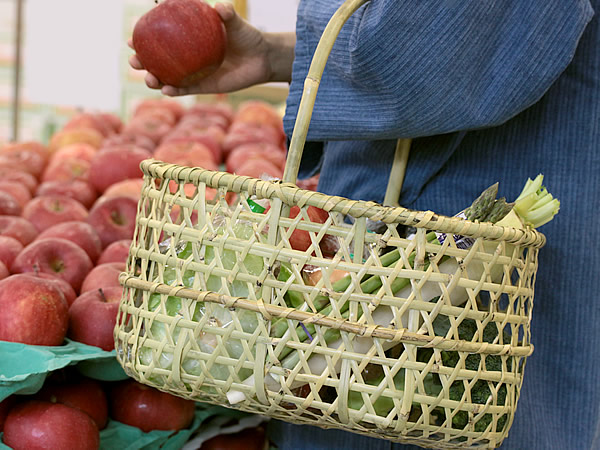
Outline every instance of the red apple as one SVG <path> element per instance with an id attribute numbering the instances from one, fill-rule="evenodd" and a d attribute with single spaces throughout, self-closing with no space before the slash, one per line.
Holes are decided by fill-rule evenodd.
<path id="1" fill-rule="evenodd" d="M 86 252 L 77 245 L 72 242 L 62 238 L 47 238 L 36 240 L 27 246 L 15 259 L 11 267 L 11 272 L 15 273 L 38 272 L 42 272 L 57 276 L 68 282 L 76 292 L 78 292 L 86 276 L 93 269 L 93 264 Z"/>
<path id="2" fill-rule="evenodd" d="M 166 121 L 161 117 L 154 115 L 141 115 L 132 118 L 125 126 L 123 130 L 124 133 L 146 136 L 152 140 L 157 145 L 161 140 L 174 126 L 168 121 Z"/>
<path id="3" fill-rule="evenodd" d="M 62 293 L 50 283 L 43 279 L 20 274 L 15 274 L 0 281 L 0 340 L 23 343 L 33 345 L 57 346 L 62 344 L 68 328 L 68 308 L 67 303 Z"/>
<path id="4" fill-rule="evenodd" d="M 121 287 L 111 286 L 101 289 L 97 289 L 82 293 L 73 303 L 69 309 L 69 324 L 68 337 L 73 340 L 79 342 L 89 345 L 98 347 L 106 351 L 112 351 L 115 347 L 113 334 L 116 323 L 117 314 L 123 290 Z"/>
<path id="5" fill-rule="evenodd" d="M 214 128 L 219 130 L 223 133 L 225 133 L 230 125 L 228 119 L 223 116 L 218 114 L 194 113 L 186 112 L 178 124 L 176 128 L 181 128 L 199 131 Z"/>
<path id="6" fill-rule="evenodd" d="M 15 200 L 19 203 L 20 207 L 22 208 L 31 200 L 32 196 L 28 188 L 24 185 L 18 184 L 13 181 L 4 180 L 0 180 L 0 191 L 5 192 L 13 196 Z"/>
<path id="7" fill-rule="evenodd" d="M 126 263 L 129 255 L 129 250 L 131 245 L 132 239 L 124 239 L 122 240 L 116 241 L 108 245 L 104 250 L 100 256 L 97 262 L 98 265 L 114 262 L 119 262 Z"/>
<path id="8" fill-rule="evenodd" d="M 195 142 L 186 141 L 184 142 L 164 143 L 157 148 L 154 154 L 154 158 L 169 163 L 193 167 L 202 167 L 209 170 L 218 170 L 218 166 L 214 160 L 213 154 L 209 148 L 202 144 Z"/>
<path id="9" fill-rule="evenodd" d="M 227 39 L 224 26 L 219 15 L 210 5 L 200 0 L 166 0 L 142 16 L 136 24 L 133 31 L 133 46 L 140 61 L 144 67 L 164 84 L 181 87 L 192 85 L 200 79 L 216 71 L 222 63 L 225 56 Z"/>
<path id="10" fill-rule="evenodd" d="M 256 124 L 241 122 L 236 122 L 231 125 L 222 144 L 224 152 L 226 158 L 233 149 L 244 144 L 255 143 L 268 143 L 283 148 L 283 140 L 281 134 L 271 126 L 267 125 Z"/>
<path id="11" fill-rule="evenodd" d="M 7 416 L 11 409 L 17 402 L 17 396 L 11 395 L 0 402 L 0 433 L 2 433 L 4 427 L 4 423 Z"/>
<path id="12" fill-rule="evenodd" d="M 12 152 L 0 154 L 0 167 L 11 167 L 15 170 L 27 172 L 37 178 L 40 176 L 46 164 L 46 159 L 37 152 L 33 150 L 23 149 L 19 149 Z"/>
<path id="13" fill-rule="evenodd" d="M 267 160 L 280 169 L 284 168 L 286 160 L 286 155 L 279 147 L 266 143 L 252 143 L 239 146 L 232 150 L 227 159 L 226 164 L 226 170 L 232 173 L 236 172 L 238 168 L 248 160 L 253 159 L 260 159 Z"/>
<path id="14" fill-rule="evenodd" d="M 248 100 L 243 102 L 239 105 L 234 117 L 234 122 L 241 122 L 264 125 L 268 125 L 278 129 L 282 130 L 282 118 L 273 105 L 261 100 Z"/>
<path id="15" fill-rule="evenodd" d="M 78 180 L 87 181 L 89 177 L 91 163 L 87 160 L 78 158 L 66 158 L 57 160 L 51 159 L 46 167 L 41 177 L 41 182 L 54 181 L 69 181 Z"/>
<path id="16" fill-rule="evenodd" d="M 19 216 L 22 212 L 22 208 L 19 203 L 14 196 L 6 192 L 0 191 L 0 215 L 15 216 Z"/>
<path id="17" fill-rule="evenodd" d="M 82 293 L 95 290 L 108 288 L 109 287 L 121 287 L 118 279 L 120 274 L 126 270 L 126 266 L 125 262 L 111 262 L 97 265 L 90 271 L 84 280 L 80 292 Z"/>
<path id="18" fill-rule="evenodd" d="M 22 251 L 24 247 L 22 243 L 16 239 L 12 237 L 6 236 L 0 236 L 0 262 L 3 262 L 9 268 L 18 254 Z"/>
<path id="19" fill-rule="evenodd" d="M 113 184 L 106 189 L 102 195 L 102 199 L 113 197 L 122 196 L 131 197 L 137 201 L 141 198 L 141 193 L 144 182 L 143 178 L 130 178 Z"/>
<path id="20" fill-rule="evenodd" d="M 289 241 L 292 248 L 296 250 L 306 251 L 312 244 L 308 230 L 295 229 L 289 238 Z M 323 209 L 312 206 L 309 205 L 306 212 L 311 223 L 325 223 L 329 217 L 329 213 Z M 325 255 L 330 256 L 337 251 L 337 238 L 330 235 L 324 235 L 319 244 L 321 250 Z M 300 212 L 300 208 L 297 205 L 290 208 L 289 218 L 296 218 Z M 265 213 L 271 208 L 268 206 Z M 304 217 L 300 220 L 303 221 Z"/>
<path id="21" fill-rule="evenodd" d="M 76 244 L 86 252 L 92 262 L 96 262 L 102 251 L 102 244 L 100 238 L 94 228 L 88 223 L 80 221 L 70 221 L 57 224 L 41 232 L 37 239 L 52 238 L 62 238 L 70 241 Z"/>
<path id="22" fill-rule="evenodd" d="M 79 410 L 87 414 L 96 424 L 99 430 L 105 429 L 108 421 L 108 398 L 100 382 L 89 378 L 82 377 L 62 383 L 52 382 L 47 381 L 40 391 L 36 393 L 34 398 L 37 400 L 62 404 Z"/>
<path id="23" fill-rule="evenodd" d="M 89 144 L 85 143 L 75 143 L 60 148 L 51 156 L 51 161 L 63 160 L 68 159 L 78 159 L 87 161 L 91 162 L 98 149 Z"/>
<path id="24" fill-rule="evenodd" d="M 28 272 L 21 274 L 23 275 L 41 279 L 47 282 L 52 286 L 59 290 L 63 295 L 67 303 L 67 306 L 70 306 L 76 298 L 77 294 L 71 285 L 65 280 L 53 274 L 41 272 L 40 273 L 39 269 L 32 272 Z"/>
<path id="25" fill-rule="evenodd" d="M 217 163 L 221 163 L 223 156 L 221 144 L 226 134 L 217 127 L 213 127 L 213 130 L 208 129 L 197 131 L 193 129 L 184 127 L 178 128 L 167 134 L 161 142 L 163 144 L 181 142 L 196 142 L 205 146 L 210 149 L 213 155 L 213 160 Z M 217 133 L 221 133 L 223 137 L 218 137 Z M 215 129 L 219 131 L 214 132 Z"/>
<path id="26" fill-rule="evenodd" d="M 98 195 L 89 182 L 81 180 L 74 180 L 70 181 L 47 181 L 40 184 L 37 189 L 36 196 L 55 195 L 69 197 L 78 201 L 85 207 L 89 209 L 97 199 Z"/>
<path id="27" fill-rule="evenodd" d="M 39 142 L 35 141 L 26 141 L 22 142 L 17 142 L 6 145 L 0 148 L 0 154 L 6 154 L 17 153 L 23 150 L 32 151 L 36 152 L 41 156 L 44 161 L 47 161 L 49 154 L 49 149 L 45 146 Z"/>
<path id="28" fill-rule="evenodd" d="M 115 420 L 139 428 L 146 433 L 152 430 L 178 430 L 186 428 L 191 424 L 195 413 L 195 402 L 181 398 L 139 383 L 134 380 L 130 379 L 116 384 L 109 393 L 110 416 Z"/>
<path id="29" fill-rule="evenodd" d="M 50 138 L 49 148 L 50 154 L 52 154 L 62 147 L 75 143 L 86 143 L 91 145 L 96 148 L 100 147 L 103 141 L 104 137 L 100 132 L 92 128 L 86 127 L 76 128 L 58 131 Z"/>
<path id="30" fill-rule="evenodd" d="M 102 242 L 103 249 L 113 242 L 124 239 L 131 239 L 135 228 L 135 222 L 137 211 L 137 201 L 129 197 L 120 196 L 116 197 L 106 198 L 96 202 L 90 211 L 87 222 L 95 228 Z"/>
<path id="31" fill-rule="evenodd" d="M 143 117 L 152 117 L 158 119 L 159 121 L 169 125 L 172 127 L 177 123 L 178 119 L 176 113 L 165 107 L 158 106 L 152 107 L 148 106 L 137 113 L 132 117 L 132 120 L 137 119 Z"/>
<path id="32" fill-rule="evenodd" d="M 121 132 L 123 125 L 121 118 L 117 115 L 113 113 L 105 112 L 99 112 L 98 115 L 112 130 L 113 133 L 109 134 L 112 135 L 117 134 Z"/>
<path id="33" fill-rule="evenodd" d="M 243 175 L 257 178 L 272 177 L 281 179 L 283 176 L 283 170 L 266 159 L 251 158 L 241 164 L 234 172 L 238 175 Z"/>
<path id="34" fill-rule="evenodd" d="M 146 136 L 135 134 L 123 132 L 117 135 L 113 135 L 110 137 L 105 139 L 102 144 L 102 148 L 107 148 L 117 146 L 130 145 L 143 148 L 152 152 L 153 152 L 156 146 L 153 140 Z"/>
<path id="35" fill-rule="evenodd" d="M 2 262 L 0 262 L 0 280 L 7 278 L 10 274 L 10 273 L 7 266 Z"/>
<path id="36" fill-rule="evenodd" d="M 203 102 L 198 102 L 187 109 L 186 114 L 194 115 L 211 116 L 218 115 L 222 117 L 226 120 L 228 125 L 232 122 L 235 115 L 234 107 L 228 103 L 224 102 L 217 102 L 213 103 Z"/>
<path id="37" fill-rule="evenodd" d="M 7 236 L 15 238 L 25 246 L 32 242 L 37 236 L 38 232 L 34 225 L 26 219 L 21 217 L 2 215 L 0 215 L 0 236 Z"/>
<path id="38" fill-rule="evenodd" d="M 44 195 L 32 199 L 25 207 L 21 216 L 28 220 L 35 226 L 38 231 L 42 231 L 56 224 L 69 221 L 85 221 L 88 216 L 88 210 L 81 203 L 74 199 L 65 196 L 51 195 Z"/>
<path id="39" fill-rule="evenodd" d="M 152 154 L 148 150 L 141 148 L 133 148 L 123 149 L 116 146 L 100 150 L 95 156 L 91 162 L 89 181 L 98 192 L 103 192 L 110 186 L 118 182 L 128 179 L 137 178 L 141 179 L 143 175 L 140 168 L 140 163 L 144 160 L 151 158 Z"/>
<path id="40" fill-rule="evenodd" d="M 174 99 L 170 98 L 162 97 L 156 98 L 146 98 L 140 101 L 136 106 L 133 112 L 133 116 L 142 114 L 145 110 L 159 108 L 163 108 L 169 110 L 175 117 L 177 121 L 184 115 L 185 109 L 183 105 L 178 101 Z"/>
<path id="41" fill-rule="evenodd" d="M 36 178 L 28 172 L 17 170 L 13 167 L 5 167 L 0 169 L 0 179 L 4 181 L 8 181 L 23 185 L 27 188 L 32 195 L 34 194 L 38 185 L 38 182 Z"/>
<path id="42" fill-rule="evenodd" d="M 5 444 L 15 450 L 50 449 L 75 450 L 97 450 L 100 444 L 99 431 L 94 421 L 86 413 L 62 404 L 30 400 L 12 408 L 6 419 L 3 440 Z"/>
<path id="43" fill-rule="evenodd" d="M 102 136 L 106 137 L 114 133 L 112 125 L 105 121 L 103 117 L 98 114 L 89 112 L 81 112 L 76 114 L 68 120 L 62 129 L 65 130 L 81 128 L 91 128 L 96 130 L 103 135 Z"/>

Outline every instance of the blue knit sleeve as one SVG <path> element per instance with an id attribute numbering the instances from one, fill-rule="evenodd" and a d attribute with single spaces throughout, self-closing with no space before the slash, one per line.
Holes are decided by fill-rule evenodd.
<path id="1" fill-rule="evenodd" d="M 455 1 L 401 0 L 372 0 L 357 11 L 344 26 L 329 57 L 317 96 L 308 136 L 309 140 L 386 139 L 436 135 L 459 130 L 468 130 L 502 124 L 540 99 L 572 59 L 579 39 L 593 12 L 588 0 L 540 0 L 518 1 L 469 0 Z M 301 0 L 298 10 L 296 56 L 284 124 L 289 135 L 292 131 L 304 83 L 313 53 L 327 23 L 343 0 Z"/>

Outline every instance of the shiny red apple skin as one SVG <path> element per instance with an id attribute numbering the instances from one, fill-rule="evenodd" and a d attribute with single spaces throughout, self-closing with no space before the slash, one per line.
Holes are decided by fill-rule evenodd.
<path id="1" fill-rule="evenodd" d="M 87 222 L 94 227 L 100 237 L 104 249 L 113 242 L 124 239 L 132 239 L 135 227 L 135 223 L 138 201 L 130 197 L 122 196 L 107 198 L 100 198 L 94 205 L 90 211 Z"/>
<path id="2" fill-rule="evenodd" d="M 37 239 L 54 238 L 60 238 L 68 240 L 74 243 L 84 250 L 88 255 L 94 264 L 102 252 L 102 243 L 98 234 L 92 226 L 85 222 L 79 221 L 69 221 L 56 224 L 41 232 Z"/>
<path id="3" fill-rule="evenodd" d="M 52 226 L 62 222 L 73 221 L 85 221 L 88 215 L 88 210 L 81 203 L 74 199 L 69 197 L 56 195 L 46 195 L 33 198 L 23 209 L 22 217 L 30 221 L 36 228 L 40 232 Z"/>
<path id="4" fill-rule="evenodd" d="M 100 444 L 99 431 L 95 423 L 88 415 L 81 411 L 62 404 L 32 400 L 18 405 L 12 408 L 5 420 L 3 442 L 14 450 L 52 449 L 71 450 L 97 450 Z"/>
<path id="5" fill-rule="evenodd" d="M 105 391 L 101 383 L 90 378 L 83 377 L 65 382 L 46 382 L 42 389 L 35 394 L 35 400 L 47 401 L 53 403 L 59 403 L 74 408 L 78 409 L 90 416 L 96 424 L 99 430 L 105 429 L 108 421 L 108 399 Z"/>
<path id="6" fill-rule="evenodd" d="M 54 195 L 70 197 L 80 202 L 84 207 L 90 209 L 98 197 L 98 195 L 96 191 L 88 181 L 78 180 L 64 181 L 66 180 L 56 180 L 41 183 L 37 188 L 36 196 L 49 195 Z"/>
<path id="7" fill-rule="evenodd" d="M 77 293 L 78 292 L 84 279 L 94 266 L 88 255 L 82 248 L 70 241 L 62 238 L 43 238 L 45 239 L 36 240 L 23 249 L 23 250 L 15 259 L 10 269 L 12 273 L 43 272 L 60 277 L 69 283 Z"/>
<path id="8" fill-rule="evenodd" d="M 50 283 L 42 279 L 16 273 L 0 281 L 0 340 L 34 345 L 57 346 L 62 344 L 68 328 L 68 308 L 67 303 L 62 293 Z"/>
<path id="9" fill-rule="evenodd" d="M 62 293 L 67 303 L 67 306 L 70 306 L 77 297 L 77 294 L 71 285 L 65 280 L 55 275 L 47 273 L 36 271 L 32 272 L 23 273 L 22 275 L 30 276 L 36 278 L 42 279 L 49 283 L 57 289 Z"/>
<path id="10" fill-rule="evenodd" d="M 113 184 L 129 179 L 137 178 L 141 179 L 143 175 L 140 168 L 140 163 L 144 160 L 152 157 L 152 153 L 149 151 L 140 147 L 134 147 L 132 148 L 115 146 L 113 147 L 102 149 L 95 155 L 91 162 L 89 181 L 98 192 L 103 192 Z"/>
<path id="11" fill-rule="evenodd" d="M 142 16 L 134 27 L 132 39 L 136 55 L 146 70 L 153 74 L 164 84 L 180 87 L 192 85 L 198 80 L 216 71 L 224 60 L 227 41 L 225 29 L 220 17 L 213 7 L 201 0 L 165 0 Z"/>
<path id="12" fill-rule="evenodd" d="M 99 289 L 104 289 L 108 287 L 121 287 L 118 279 L 120 274 L 126 271 L 126 266 L 125 262 L 109 262 L 111 263 L 98 264 L 90 271 L 84 280 L 80 292 L 82 293 Z"/>
<path id="13" fill-rule="evenodd" d="M 122 288 L 114 286 L 85 292 L 78 297 L 69 308 L 69 329 L 67 335 L 72 340 L 89 345 L 98 347 L 106 351 L 110 351 L 114 350 L 115 346 L 113 334 L 116 323 L 119 305 L 122 295 Z"/>
<path id="14" fill-rule="evenodd" d="M 130 239 L 122 239 L 124 240 L 115 241 L 105 248 L 97 262 L 98 265 L 107 263 L 116 262 L 121 262 L 126 263 L 128 258 L 132 240 Z"/>
<path id="15" fill-rule="evenodd" d="M 195 409 L 195 402 L 163 392 L 130 379 L 120 382 L 114 386 L 109 394 L 110 416 L 115 420 L 139 428 L 146 433 L 152 430 L 178 430 L 186 428 L 190 425 L 194 417 Z"/>
<path id="16" fill-rule="evenodd" d="M 0 215 L 0 236 L 8 236 L 16 239 L 26 246 L 30 243 L 37 237 L 38 231 L 32 223 L 23 217 Z"/>

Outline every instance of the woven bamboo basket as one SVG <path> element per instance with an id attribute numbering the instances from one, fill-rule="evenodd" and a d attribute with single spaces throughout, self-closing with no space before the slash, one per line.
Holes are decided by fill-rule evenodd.
<path id="1" fill-rule="evenodd" d="M 117 357 L 127 374 L 141 382 L 182 397 L 235 408 L 299 424 L 341 429 L 369 436 L 434 448 L 497 447 L 507 435 L 515 413 L 527 357 L 531 354 L 530 329 L 538 251 L 546 242 L 543 235 L 531 229 L 518 229 L 350 199 L 299 189 L 295 182 L 320 78 L 329 52 L 343 24 L 366 0 L 348 0 L 333 16 L 320 41 L 308 75 L 282 181 L 270 181 L 149 160 L 142 163 L 144 182 L 126 273 L 120 275 L 124 290 L 115 331 Z M 388 205 L 398 198 L 409 142 L 400 140 L 386 199 Z M 303 233 L 309 244 L 305 251 L 292 248 L 293 235 Z M 269 200 L 270 209 L 258 213 L 251 205 Z M 306 279 L 307 267 L 321 276 L 315 283 Z M 325 217 L 315 221 L 311 208 L 326 210 Z M 370 220 L 384 225 L 376 232 L 368 231 Z M 399 230 L 411 226 L 415 233 L 408 239 Z M 462 237 L 470 238 L 472 246 L 459 245 Z M 218 192 L 212 201 L 205 200 L 209 190 Z M 301 212 L 290 219 L 290 208 L 297 208 Z M 341 271 L 348 274 L 340 281 L 334 278 Z"/>

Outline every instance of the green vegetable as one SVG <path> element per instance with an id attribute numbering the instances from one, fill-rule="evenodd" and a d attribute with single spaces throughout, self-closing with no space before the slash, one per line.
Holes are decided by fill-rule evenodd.
<path id="1" fill-rule="evenodd" d="M 470 403 L 486 404 L 492 393 L 492 389 L 497 389 L 496 405 L 505 405 L 507 390 L 505 384 L 482 380 L 477 380 L 470 388 Z M 478 371 L 482 363 L 487 371 L 502 371 L 502 355 L 488 355 L 483 357 L 479 354 L 468 354 L 465 360 L 465 368 L 469 370 Z M 498 343 L 509 343 L 511 336 L 503 331 L 503 342 L 498 341 L 499 332 L 496 323 L 490 322 L 483 328 L 481 340 L 477 339 L 477 342 Z M 469 319 L 464 319 L 457 327 L 458 339 L 471 342 L 479 332 L 476 321 Z M 447 316 L 438 316 L 433 323 L 435 335 L 447 337 L 450 327 L 450 322 Z M 465 386 L 466 380 L 455 380 L 449 388 L 449 395 L 451 400 L 460 401 L 465 393 Z M 441 351 L 441 357 L 443 365 L 449 367 L 456 367 L 460 359 L 459 353 L 454 351 Z M 452 418 L 452 428 L 463 429 L 469 422 L 469 415 L 467 411 L 458 411 Z M 475 424 L 474 430 L 481 433 L 488 427 L 492 420 L 492 414 L 484 414 Z M 507 418 L 506 414 L 499 418 L 496 429 L 500 431 L 504 428 Z M 506 367 L 509 372 L 512 367 L 512 359 L 505 356 L 506 360 Z M 436 376 L 437 382 L 441 385 L 440 378 Z M 443 410 L 439 409 L 439 414 L 443 416 Z"/>

